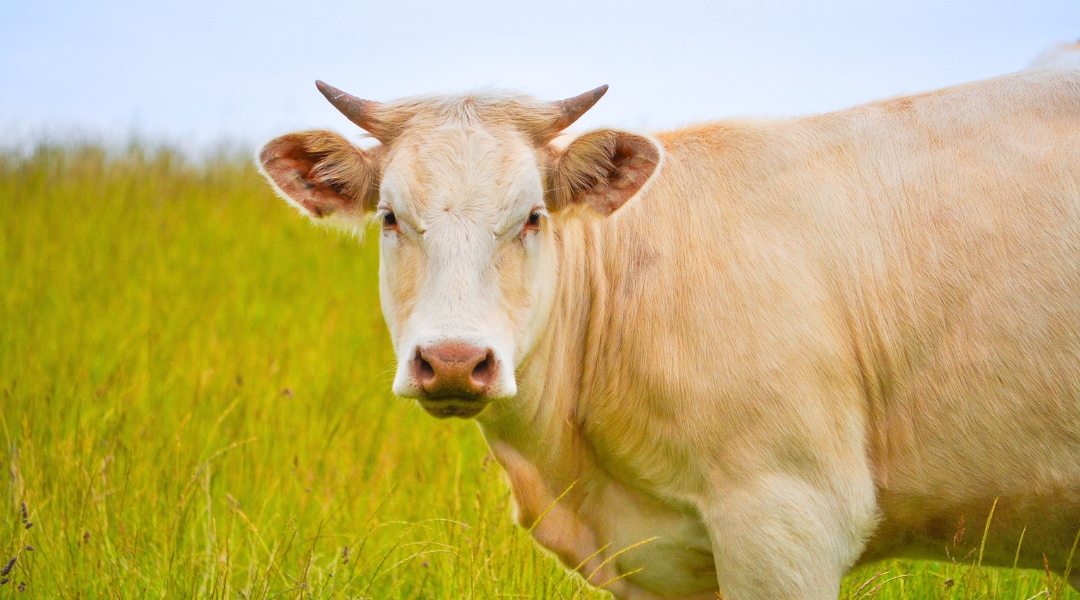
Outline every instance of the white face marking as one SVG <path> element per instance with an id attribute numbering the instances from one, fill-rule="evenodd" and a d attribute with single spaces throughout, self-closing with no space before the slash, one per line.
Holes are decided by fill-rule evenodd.
<path id="1" fill-rule="evenodd" d="M 488 401 L 514 396 L 517 392 L 514 371 L 520 359 L 531 347 L 551 300 L 552 286 L 543 283 L 554 276 L 551 233 L 546 224 L 542 182 L 535 150 L 517 134 L 450 127 L 400 140 L 388 159 L 381 185 L 378 217 L 384 224 L 381 239 L 380 290 L 383 308 L 399 362 L 392 390 L 398 395 L 426 399 L 413 364 L 421 350 L 450 344 L 490 352 L 498 371 L 481 396 L 480 410 Z M 447 412 L 460 416 L 479 409 Z M 391 226 L 384 220 L 391 213 Z"/>

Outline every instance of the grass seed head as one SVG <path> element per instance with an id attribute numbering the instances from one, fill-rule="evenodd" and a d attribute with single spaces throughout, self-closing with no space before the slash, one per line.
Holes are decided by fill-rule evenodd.
<path id="1" fill-rule="evenodd" d="M 0 576 L 5 576 L 9 574 L 17 560 L 17 555 L 16 557 L 12 557 L 0 571 Z"/>
<path id="2" fill-rule="evenodd" d="M 953 547 L 959 548 L 959 547 L 963 540 L 965 532 L 964 523 L 964 517 L 962 514 L 959 519 L 957 530 L 954 536 L 953 543 Z"/>

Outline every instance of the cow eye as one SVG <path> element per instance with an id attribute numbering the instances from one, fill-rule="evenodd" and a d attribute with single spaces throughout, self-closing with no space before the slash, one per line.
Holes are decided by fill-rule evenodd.
<path id="1" fill-rule="evenodd" d="M 523 226 L 519 235 L 523 238 L 539 231 L 539 224 L 542 217 L 542 211 L 538 209 L 530 212 L 530 213 Z"/>
<path id="2" fill-rule="evenodd" d="M 392 211 L 387 211 L 383 217 L 383 224 L 385 228 L 393 228 L 397 226 L 397 221 L 396 217 Z"/>

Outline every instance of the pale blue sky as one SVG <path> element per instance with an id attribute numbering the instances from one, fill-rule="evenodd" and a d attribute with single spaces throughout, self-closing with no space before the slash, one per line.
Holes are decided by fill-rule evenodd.
<path id="1" fill-rule="evenodd" d="M 223 0 L 75 2 L 0 0 L 0 146 L 45 134 L 60 135 L 75 131 L 109 140 L 122 140 L 134 133 L 195 148 L 226 137 L 248 144 L 294 129 L 329 127 L 351 134 L 358 131 L 329 106 L 313 86 L 317 77 L 359 96 L 379 100 L 420 93 L 460 91 L 482 86 L 510 87 L 552 100 L 574 95 L 607 82 L 610 93 L 580 122 L 579 129 L 603 125 L 652 130 L 721 117 L 796 115 L 841 108 L 869 100 L 930 89 L 1019 70 L 1049 44 L 1080 39 L 1080 0 L 1018 1 L 817 2 L 687 3 L 667 0 L 608 2 L 331 3 L 270 0 L 252 5 Z"/>

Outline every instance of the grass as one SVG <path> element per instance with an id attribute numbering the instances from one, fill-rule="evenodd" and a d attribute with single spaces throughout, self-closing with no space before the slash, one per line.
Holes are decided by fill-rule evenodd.
<path id="1" fill-rule="evenodd" d="M 194 166 L 168 150 L 133 149 L 114 155 L 94 147 L 42 147 L 27 157 L 0 153 L 0 462 L 0 564 L 15 556 L 0 596 L 50 598 L 603 598 L 566 573 L 510 522 L 509 493 L 474 424 L 436 420 L 389 394 L 393 357 L 378 306 L 376 244 L 364 245 L 312 227 L 278 201 L 247 161 L 225 157 Z M 1039 572 L 976 568 L 979 535 L 954 547 L 957 563 L 892 562 L 859 570 L 845 578 L 843 598 L 1078 598 L 1061 580 Z"/>

